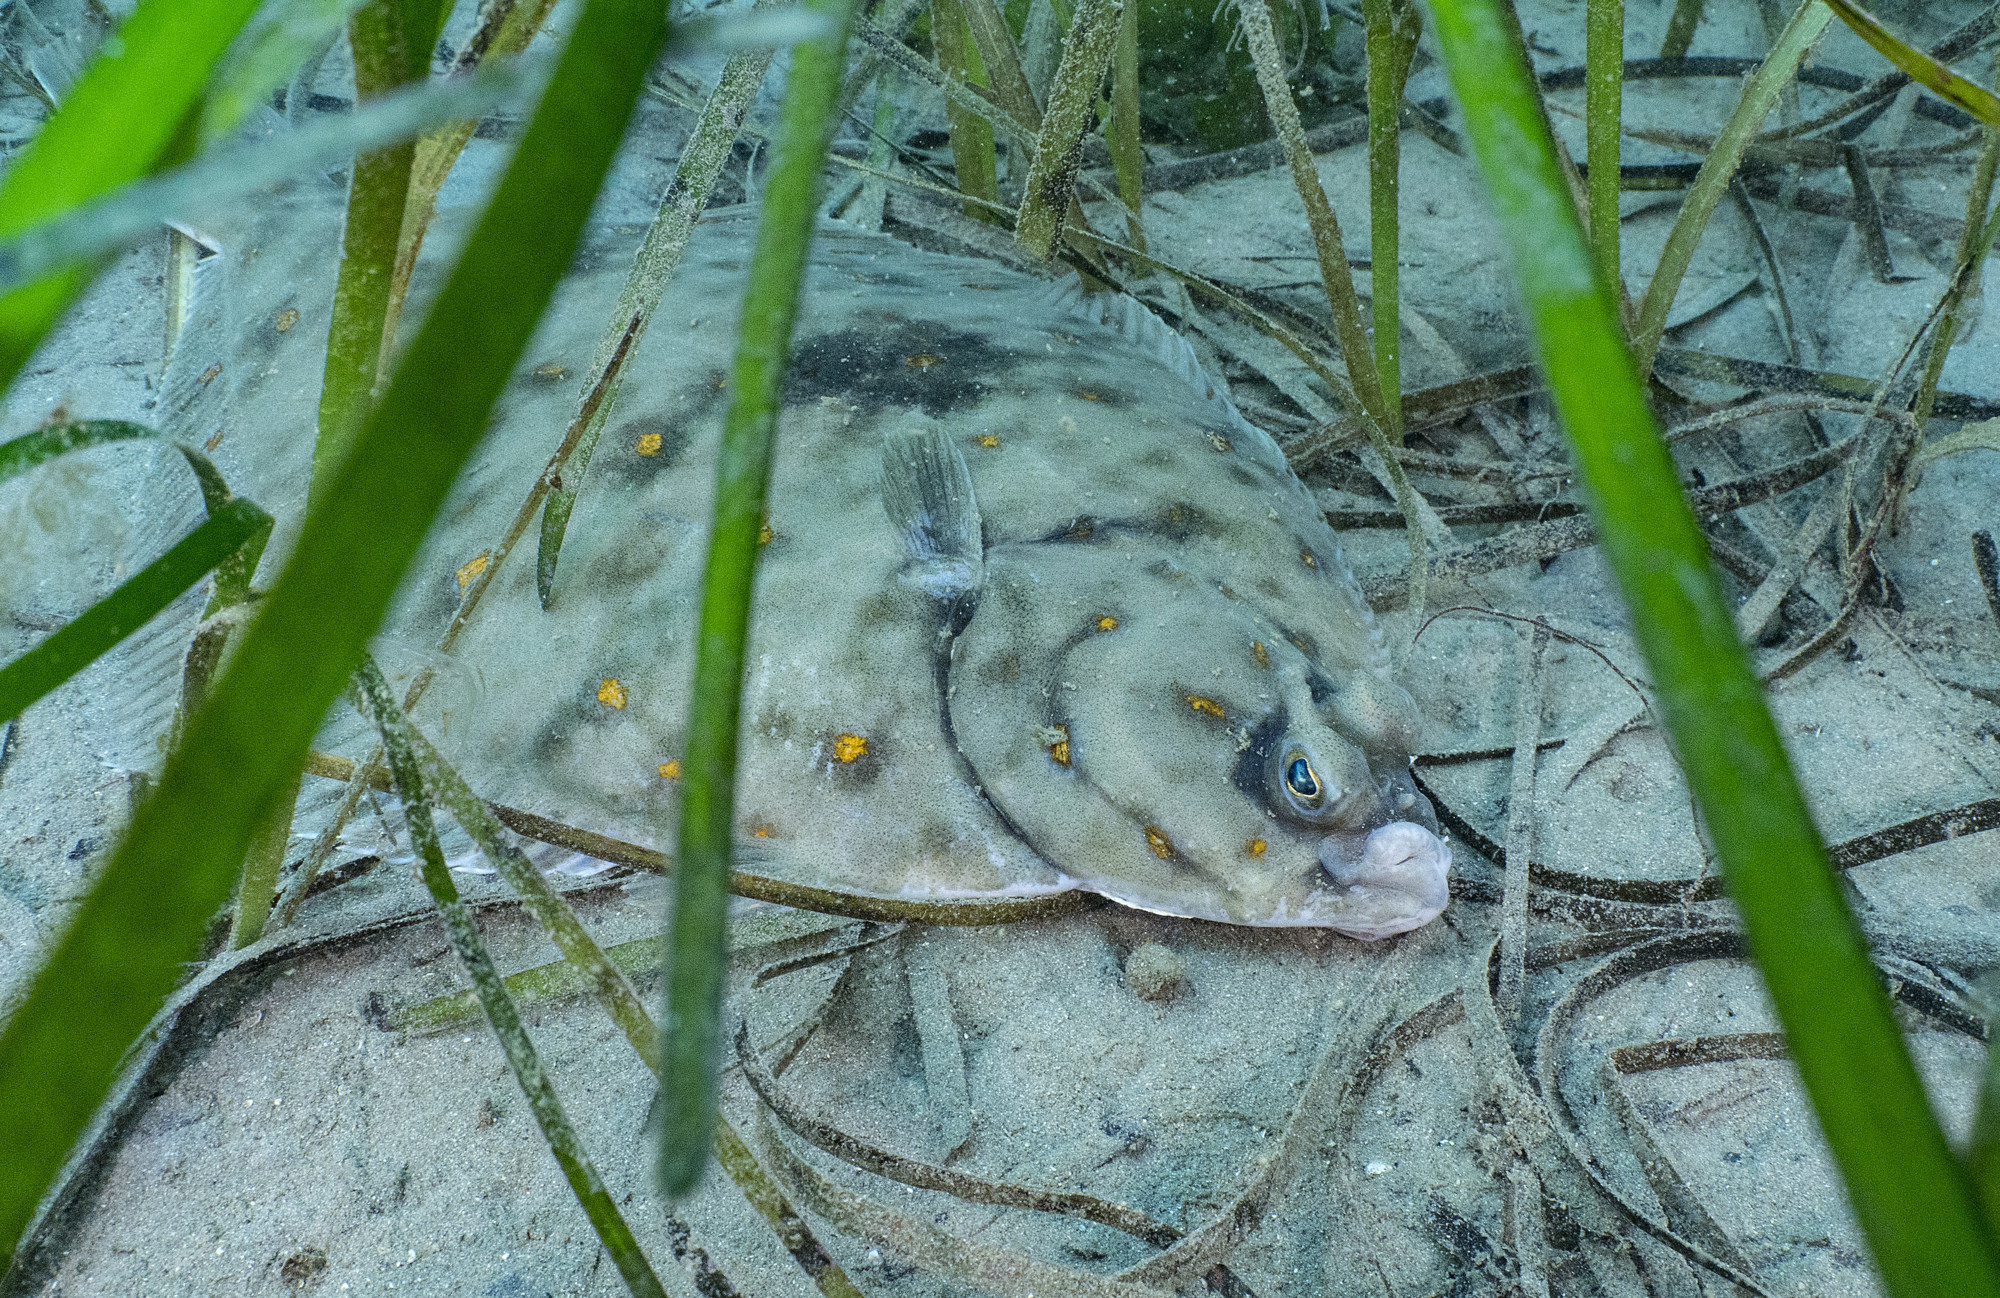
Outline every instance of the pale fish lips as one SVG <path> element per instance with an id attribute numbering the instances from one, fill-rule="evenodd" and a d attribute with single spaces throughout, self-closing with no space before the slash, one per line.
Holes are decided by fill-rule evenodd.
<path id="1" fill-rule="evenodd" d="M 1357 835 L 1329 834 L 1319 849 L 1320 863 L 1331 885 L 1315 891 L 1300 915 L 1301 922 L 1321 924 L 1358 939 L 1372 941 L 1419 928 L 1437 917 L 1449 903 L 1448 873 L 1451 862 L 1450 850 L 1436 834 L 1419 824 L 1401 820 L 1387 823 L 1369 832 L 1356 850 Z"/>

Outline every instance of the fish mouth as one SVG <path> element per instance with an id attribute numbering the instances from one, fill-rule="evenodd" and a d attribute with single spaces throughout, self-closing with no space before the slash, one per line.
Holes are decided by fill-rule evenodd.
<path id="1" fill-rule="evenodd" d="M 1323 840 L 1317 854 L 1326 885 L 1316 890 L 1305 908 L 1312 921 L 1361 940 L 1374 941 L 1419 928 L 1437 917 L 1449 903 L 1448 871 L 1452 860 L 1449 848 L 1433 830 L 1408 820 L 1393 820 L 1365 833 L 1332 833 Z"/>

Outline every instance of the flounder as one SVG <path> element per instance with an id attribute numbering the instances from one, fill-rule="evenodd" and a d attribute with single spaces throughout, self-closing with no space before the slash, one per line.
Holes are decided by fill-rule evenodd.
<path id="1" fill-rule="evenodd" d="M 1186 341 L 1132 299 L 1057 290 L 1031 277 L 830 224 L 817 237 L 791 366 L 756 585 L 737 794 L 742 869 L 873 897 L 963 899 L 1085 889 L 1151 912 L 1253 925 L 1317 925 L 1371 940 L 1424 925 L 1446 906 L 1449 853 L 1408 771 L 1419 724 L 1331 530 L 1269 436 L 1247 423 L 1202 371 Z M 455 649 L 462 687 L 434 692 L 418 718 L 481 792 L 598 831 L 669 847 L 675 822 L 705 539 L 750 221 L 705 222 L 626 370 L 615 410 L 587 475 L 546 609 L 530 562 L 509 563 Z M 518 385 L 429 538 L 390 623 L 398 638 L 433 641 L 454 611 L 465 567 L 490 547 L 564 430 L 576 384 Z M 583 369 L 622 269 L 613 258 L 565 286 L 531 360 Z"/>
<path id="2" fill-rule="evenodd" d="M 804 885 L 884 898 L 958 900 L 1086 890 L 1153 912 L 1254 925 L 1319 925 L 1371 940 L 1425 924 L 1446 906 L 1449 853 L 1407 771 L 1419 724 L 1331 530 L 1269 436 L 1245 422 L 1181 337 L 1131 298 L 1064 291 L 1026 275 L 827 222 L 816 237 L 782 414 L 754 607 L 737 794 L 741 869 Z M 434 524 L 375 645 L 386 667 L 438 671 L 415 719 L 483 795 L 611 836 L 672 849 L 713 479 L 753 220 L 724 214 L 703 222 L 625 369 L 612 415 L 587 472 L 546 608 L 525 554 L 504 565 L 449 655 L 431 650 L 569 424 L 637 241 L 633 227 L 594 226 L 473 458 Z M 208 445 L 233 487 L 280 518 L 265 569 L 281 560 L 302 509 L 340 217 L 340 187 L 306 183 L 245 214 L 206 260 L 153 416 L 171 434 Z M 192 593 L 94 676 L 86 692 L 120 694 L 105 760 L 142 766 L 161 745 L 200 600 Z M 178 535 L 200 504 L 178 478 L 136 493 Z M 351 748 L 369 741 L 336 715 L 319 743 Z"/>

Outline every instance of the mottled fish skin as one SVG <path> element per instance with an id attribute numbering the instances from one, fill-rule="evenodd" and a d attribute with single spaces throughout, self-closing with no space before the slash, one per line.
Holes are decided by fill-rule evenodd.
<path id="1" fill-rule="evenodd" d="M 1406 773 L 1418 723 L 1325 521 L 1268 436 L 1244 423 L 1201 375 L 1183 341 L 1128 299 L 1087 300 L 1016 273 L 828 224 L 817 236 L 779 436 L 752 630 L 737 798 L 741 868 L 814 886 L 892 898 L 974 898 L 1086 889 L 1157 912 L 1247 924 L 1320 924 L 1371 939 L 1417 926 L 1443 909 L 1448 855 Z M 726 214 L 704 221 L 625 373 L 617 404 L 583 485 L 548 608 L 538 601 L 532 557 L 516 552 L 449 656 L 432 652 L 474 567 L 500 537 L 572 418 L 593 349 L 616 301 L 638 232 L 594 229 L 495 413 L 492 430 L 440 513 L 375 644 L 390 674 L 437 672 L 416 718 L 484 795 L 650 846 L 672 848 L 706 530 L 752 218 Z M 232 405 L 219 458 L 241 491 L 280 515 L 264 578 L 282 558 L 302 503 L 331 276 L 314 273 L 316 251 L 337 245 L 339 194 L 330 186 L 296 191 L 226 242 L 240 328 L 224 361 Z M 890 437 L 941 437 L 959 452 L 976 498 L 978 562 L 929 581 L 883 504 L 884 444 Z M 1323 806 L 1301 811 L 1282 786 L 1293 755 L 1308 753 Z M 357 722 L 336 715 L 318 743 L 346 749 L 365 741 Z"/>
<path id="2" fill-rule="evenodd" d="M 1413 894 L 1384 897 L 1329 875 L 1362 859 L 1369 832 L 1394 819 L 1435 828 L 1406 774 L 1417 721 L 1325 521 L 1274 445 L 1164 352 L 1165 327 L 1125 313 L 1098 324 L 1042 281 L 829 225 L 817 240 L 780 430 L 750 648 L 737 802 L 745 868 L 803 883 L 886 897 L 965 898 L 1085 888 L 1148 911 L 1253 924 L 1321 924 L 1376 938 L 1429 920 L 1443 905 L 1444 850 L 1436 840 Z M 749 221 L 706 222 L 633 359 L 571 524 L 553 600 L 538 607 L 531 563 L 511 562 L 455 652 L 479 684 L 424 718 L 482 791 L 598 830 L 668 846 L 675 821 L 697 596 Z M 550 402 L 525 385 L 453 497 L 392 624 L 405 640 L 441 630 L 457 596 L 456 571 L 491 543 L 562 431 L 574 385 Z M 883 441 L 928 433 L 956 447 L 971 477 L 983 545 L 975 599 L 954 614 L 883 507 Z M 1336 850 L 1324 825 L 1272 805 L 1271 770 L 1300 736 L 1319 735 L 1318 777 L 1361 799 Z M 571 283 L 536 362 L 585 358 L 618 283 L 609 268 Z"/>

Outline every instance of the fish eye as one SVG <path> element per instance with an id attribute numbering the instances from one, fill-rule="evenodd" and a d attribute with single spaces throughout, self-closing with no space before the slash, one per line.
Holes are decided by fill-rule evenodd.
<path id="1" fill-rule="evenodd" d="M 1317 808 L 1324 795 L 1324 786 L 1306 757 L 1300 753 L 1294 753 L 1287 762 L 1284 769 L 1284 782 L 1289 792 L 1307 809 Z"/>

